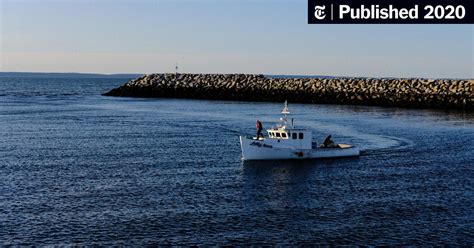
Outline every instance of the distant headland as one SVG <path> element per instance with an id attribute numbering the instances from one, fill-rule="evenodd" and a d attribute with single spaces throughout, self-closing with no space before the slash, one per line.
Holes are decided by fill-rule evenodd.
<path id="1" fill-rule="evenodd" d="M 109 74 L 87 73 L 67 73 L 45 72 L 0 72 L 0 78 L 129 78 L 136 78 L 141 76 L 144 74 Z"/>
<path id="2" fill-rule="evenodd" d="M 183 98 L 221 100 L 280 102 L 285 101 L 303 103 L 339 104 L 386 106 L 413 108 L 428 108 L 474 110 L 474 80 L 448 79 L 398 78 L 356 78 L 322 77 L 271 77 L 262 75 L 246 74 L 170 74 L 149 74 L 130 81 L 119 87 L 102 95 L 109 96 L 138 97 Z"/>

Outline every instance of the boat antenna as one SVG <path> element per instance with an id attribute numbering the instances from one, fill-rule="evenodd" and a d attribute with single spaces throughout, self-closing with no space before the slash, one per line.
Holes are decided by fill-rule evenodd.
<path id="1" fill-rule="evenodd" d="M 288 107 L 287 100 L 286 102 L 285 100 L 284 107 L 281 113 L 285 115 L 285 117 L 289 114 L 290 114 Z"/>
<path id="2" fill-rule="evenodd" d="M 290 114 L 288 107 L 287 100 L 285 100 L 284 107 L 282 111 L 281 112 L 284 116 L 284 123 L 286 126 L 287 120 L 287 115 Z"/>

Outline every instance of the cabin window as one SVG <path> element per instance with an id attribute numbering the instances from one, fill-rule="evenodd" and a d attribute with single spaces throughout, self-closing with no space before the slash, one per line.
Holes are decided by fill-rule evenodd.
<path id="1" fill-rule="evenodd" d="M 280 137 L 280 133 L 277 132 L 276 135 L 277 139 L 278 138 Z"/>
<path id="2" fill-rule="evenodd" d="M 299 133 L 299 139 L 303 139 L 304 138 L 304 134 L 303 133 Z"/>
<path id="3" fill-rule="evenodd" d="M 286 133 L 283 133 L 281 134 L 282 138 L 286 138 L 287 137 Z"/>
<path id="4" fill-rule="evenodd" d="M 292 139 L 297 139 L 297 133 L 292 133 Z"/>

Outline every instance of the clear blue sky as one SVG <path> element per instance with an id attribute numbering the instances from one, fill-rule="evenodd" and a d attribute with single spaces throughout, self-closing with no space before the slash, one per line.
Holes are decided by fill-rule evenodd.
<path id="1" fill-rule="evenodd" d="M 308 25 L 306 14 L 307 0 L 155 0 L 0 0 L 1 27 L 0 32 L 0 71 L 88 72 L 111 73 L 142 73 L 174 71 L 174 63 L 179 62 L 181 72 L 292 74 L 355 76 L 440 77 L 474 78 L 474 25 Z"/>

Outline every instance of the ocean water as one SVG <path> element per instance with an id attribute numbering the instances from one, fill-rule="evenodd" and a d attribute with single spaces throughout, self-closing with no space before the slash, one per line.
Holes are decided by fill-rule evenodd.
<path id="1" fill-rule="evenodd" d="M 289 104 L 296 125 L 312 128 L 314 141 L 319 143 L 330 133 L 336 142 L 358 144 L 364 153 L 358 158 L 295 161 L 243 162 L 240 158 L 239 134 L 254 134 L 254 122 L 258 117 L 266 128 L 278 120 L 283 103 L 255 103 L 168 99 L 149 99 L 104 97 L 99 94 L 124 83 L 127 79 L 42 79 L 0 78 L 0 245 L 196 245 L 219 244 L 344 245 L 474 245 L 474 113 L 354 106 Z"/>

